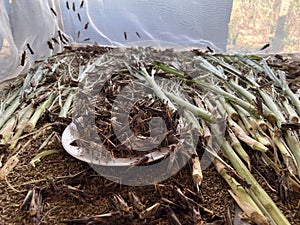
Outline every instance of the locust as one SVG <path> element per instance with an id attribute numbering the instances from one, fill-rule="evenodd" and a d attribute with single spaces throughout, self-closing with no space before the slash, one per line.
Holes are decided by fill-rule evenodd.
<path id="1" fill-rule="evenodd" d="M 53 45 L 50 41 L 47 41 L 47 42 L 49 49 L 54 50 Z"/>
<path id="2" fill-rule="evenodd" d="M 31 47 L 29 43 L 25 44 L 27 45 L 27 48 L 33 56 L 34 52 Z"/>
<path id="3" fill-rule="evenodd" d="M 270 44 L 268 43 L 264 45 L 260 50 L 260 51 L 264 50 L 270 46 Z"/>
<path id="4" fill-rule="evenodd" d="M 84 4 L 84 1 L 81 1 L 80 8 L 83 8 Z"/>
<path id="5" fill-rule="evenodd" d="M 56 38 L 52 37 L 54 38 L 50 38 L 55 42 L 53 43 L 59 44 L 59 43 Z"/>
<path id="6" fill-rule="evenodd" d="M 50 8 L 50 9 L 55 16 L 57 16 L 57 14 L 55 10 L 51 7 Z"/>
<path id="7" fill-rule="evenodd" d="M 84 29 L 88 29 L 89 22 L 88 22 L 84 25 Z"/>
<path id="8" fill-rule="evenodd" d="M 25 64 L 26 55 L 26 51 L 24 51 L 21 56 L 21 66 L 24 66 Z"/>

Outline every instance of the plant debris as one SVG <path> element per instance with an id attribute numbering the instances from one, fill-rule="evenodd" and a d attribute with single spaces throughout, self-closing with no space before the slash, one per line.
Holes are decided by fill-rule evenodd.
<path id="1" fill-rule="evenodd" d="M 270 223 L 299 224 L 299 209 L 300 188 L 299 179 L 299 125 L 298 60 L 294 57 L 277 55 L 264 57 L 260 56 L 218 55 L 211 52 L 190 51 L 181 55 L 169 49 L 165 50 L 146 49 L 141 52 L 146 55 L 150 52 L 162 56 L 148 59 L 147 64 L 133 54 L 134 63 L 120 65 L 118 61 L 110 62 L 108 55 L 113 52 L 111 48 L 92 46 L 67 47 L 64 52 L 39 62 L 26 74 L 19 77 L 0 91 L 1 110 L 0 127 L 1 180 L 0 185 L 0 222 L 6 224 L 112 224 L 223 224 L 233 219 L 236 203 L 243 210 L 247 221 L 272 221 Z M 196 151 L 186 154 L 194 159 L 175 175 L 163 182 L 143 187 L 130 187 L 112 182 L 92 171 L 86 163 L 78 161 L 62 150 L 61 135 L 71 121 L 77 125 L 80 138 L 71 144 L 82 147 L 86 154 L 98 155 L 92 144 L 97 140 L 107 148 L 114 158 L 126 158 L 141 157 L 133 166 L 146 166 L 149 159 L 143 155 L 166 147 L 170 152 L 185 139 L 186 130 L 195 130 L 200 141 L 196 144 Z M 113 63 L 115 67 L 106 71 L 111 76 L 102 83 L 94 82 L 89 90 L 79 89 L 85 77 L 92 77 L 92 81 L 99 81 L 99 71 L 103 71 L 104 62 Z M 220 140 L 214 138 L 214 124 L 224 121 L 225 133 L 219 146 L 221 152 L 215 152 L 208 143 L 218 144 Z M 157 131 L 164 131 L 162 140 L 153 134 L 150 121 L 159 117 L 165 122 Z M 198 164 L 206 152 L 215 157 L 213 165 L 202 171 Z M 94 126 L 83 127 L 85 116 L 91 113 L 95 115 Z M 157 147 L 138 151 L 144 146 L 129 138 L 135 138 Z M 33 167 L 29 162 L 36 157 L 53 152 Z M 189 113 L 187 119 L 181 122 L 180 106 Z M 136 88 L 133 84 L 140 84 L 143 80 L 144 90 Z M 181 95 L 178 85 L 183 88 L 188 96 Z M 160 78 L 176 85 L 157 82 Z M 82 105 L 76 111 L 74 103 Z M 150 94 L 155 92 L 161 94 L 156 97 Z M 120 51 L 117 57 L 121 58 L 124 52 Z M 170 61 L 170 54 L 177 56 Z M 253 217 L 253 213 L 258 213 L 259 217 Z M 18 163 L 11 163 L 16 158 Z"/>

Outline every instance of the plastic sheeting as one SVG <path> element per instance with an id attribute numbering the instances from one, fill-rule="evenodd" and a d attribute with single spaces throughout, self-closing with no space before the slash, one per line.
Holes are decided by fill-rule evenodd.
<path id="1" fill-rule="evenodd" d="M 147 0 L 60 0 L 0 0 L 0 81 L 14 77 L 19 74 L 26 72 L 35 60 L 44 58 L 63 50 L 63 46 L 75 43 L 117 46 L 144 45 L 206 48 L 208 46 L 218 52 L 225 52 L 226 48 L 232 51 L 247 51 L 245 40 L 253 46 L 252 41 L 260 38 L 256 47 L 249 52 L 256 51 L 258 47 L 272 41 L 274 51 L 281 51 L 282 37 L 286 36 L 279 22 L 288 17 L 289 13 L 298 12 L 292 10 L 290 5 L 299 0 L 261 0 L 257 1 L 241 0 Z M 270 5 L 268 10 L 270 21 L 263 20 L 261 15 L 266 12 L 259 10 L 263 1 Z M 279 24 L 272 24 L 273 28 L 261 33 L 258 28 L 262 26 L 266 26 L 277 19 Z M 240 17 L 231 15 L 233 3 L 240 8 L 235 8 L 236 15 L 241 12 Z M 248 29 L 243 27 L 248 24 L 247 15 L 255 23 Z M 293 28 L 298 25 L 298 31 L 300 26 L 299 20 L 290 20 Z M 274 32 L 276 37 L 271 40 L 266 38 L 266 36 L 272 37 Z M 282 6 L 272 9 L 270 4 Z M 232 30 L 229 36 L 228 27 Z M 236 19 L 230 22 L 230 17 Z M 296 44 L 298 40 L 293 37 Z M 252 36 L 247 35 L 252 32 Z"/>
<path id="2" fill-rule="evenodd" d="M 27 70 L 35 60 L 49 56 L 54 53 L 61 51 L 64 44 L 60 38 L 58 31 L 68 39 L 68 45 L 74 42 L 114 46 L 127 45 L 166 45 L 193 46 L 198 47 L 209 46 L 219 51 L 224 51 L 226 46 L 228 24 L 230 16 L 232 1 L 214 0 L 189 1 L 167 0 L 112 0 L 108 1 L 102 0 L 75 1 L 43 0 L 0 0 L 0 80 L 7 79 Z"/>
<path id="3" fill-rule="evenodd" d="M 180 45 L 189 46 L 193 45 L 199 47 L 208 46 L 224 51 L 226 47 L 228 27 L 232 5 L 232 1 L 216 0 L 185 1 L 171 0 L 153 0 L 149 1 L 141 0 L 123 0 L 113 1 L 95 0 L 84 3 L 85 8 L 79 9 L 75 8 L 75 14 L 72 8 L 69 10 L 62 5 L 61 7 L 64 21 L 68 21 L 65 25 L 65 31 L 73 37 L 76 42 L 84 42 L 85 38 L 90 38 L 89 43 L 95 42 L 106 45 L 126 45 L 132 42 L 142 42 L 146 40 L 169 42 Z M 89 22 L 90 29 L 84 29 L 84 25 Z M 81 22 L 77 17 L 80 12 Z"/>
<path id="4" fill-rule="evenodd" d="M 38 59 L 50 56 L 52 54 L 62 50 L 62 44 L 53 45 L 53 50 L 49 49 L 48 42 L 52 42 L 51 38 L 57 38 L 59 30 L 63 30 L 61 16 L 54 16 L 50 9 L 51 8 L 60 14 L 59 0 L 39 1 L 35 0 L 31 1 L 20 0 L 16 1 L 5 2 L 1 0 L 0 4 L 0 80 L 11 78 L 23 72 L 27 71 L 33 62 Z"/>

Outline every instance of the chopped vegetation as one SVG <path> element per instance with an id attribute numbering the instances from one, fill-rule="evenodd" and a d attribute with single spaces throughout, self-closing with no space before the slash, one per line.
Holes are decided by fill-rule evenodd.
<path id="1" fill-rule="evenodd" d="M 279 55 L 262 56 L 246 55 L 221 55 L 204 53 L 199 50 L 180 52 L 171 49 L 159 50 L 150 48 L 126 49 L 115 49 L 93 46 L 69 48 L 63 53 L 39 62 L 26 74 L 18 77 L 0 91 L 1 106 L 0 129 L 0 223 L 9 224 L 221 224 L 231 224 L 234 219 L 245 220 L 253 224 L 299 224 L 300 176 L 300 143 L 299 126 L 300 106 L 298 87 L 300 83 L 297 77 L 300 62 L 299 58 Z M 117 167 L 119 158 L 130 160 L 135 157 L 142 159 L 127 167 L 154 164 L 171 156 L 173 152 L 179 152 L 189 159 L 187 164 L 175 175 L 164 181 L 147 186 L 133 187 L 122 185 L 102 177 L 89 167 L 85 156 L 94 156 L 96 161 L 113 161 Z M 72 123 L 77 127 L 75 141 L 68 144 L 81 150 L 81 162 L 62 150 L 62 133 Z M 96 146 L 102 143 L 111 155 L 102 155 Z M 162 157 L 153 158 L 144 156 L 165 151 Z M 162 118 L 164 123 L 151 124 L 152 118 Z M 204 168 L 204 157 L 211 160 L 211 165 Z M 181 158 L 175 157 L 171 162 L 175 165 L 180 164 Z M 93 124 L 86 123 L 92 114 Z"/>

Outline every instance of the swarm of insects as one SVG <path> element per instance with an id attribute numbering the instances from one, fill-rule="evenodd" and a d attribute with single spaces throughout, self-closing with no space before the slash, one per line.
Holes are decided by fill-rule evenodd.
<path id="1" fill-rule="evenodd" d="M 156 98 L 150 98 L 145 95 L 146 91 L 144 89 L 139 91 L 135 90 L 135 96 L 139 96 L 137 99 L 133 98 L 132 89 L 125 87 L 132 82 L 132 77 L 125 74 L 115 74 L 111 79 L 107 80 L 100 91 L 100 95 L 94 107 L 96 117 L 95 120 L 99 137 L 104 146 L 112 152 L 114 156 L 119 158 L 144 155 L 145 153 L 154 151 L 161 147 L 166 147 L 170 145 L 177 144 L 180 136 L 177 132 L 177 128 L 179 116 L 177 112 L 173 112 L 166 103 L 163 102 Z M 161 124 L 151 130 L 151 119 L 160 117 L 164 121 L 165 125 Z M 145 147 L 145 141 L 148 143 L 146 147 L 152 145 L 157 147 L 147 151 L 139 151 Z M 161 137 L 152 133 L 155 132 L 159 132 L 165 130 L 163 140 L 157 140 Z M 86 100 L 84 95 L 82 95 L 82 105 Z M 132 109 L 127 111 L 123 109 L 125 108 Z M 135 140 L 137 136 L 140 142 Z M 85 145 L 84 141 L 82 144 Z"/>

